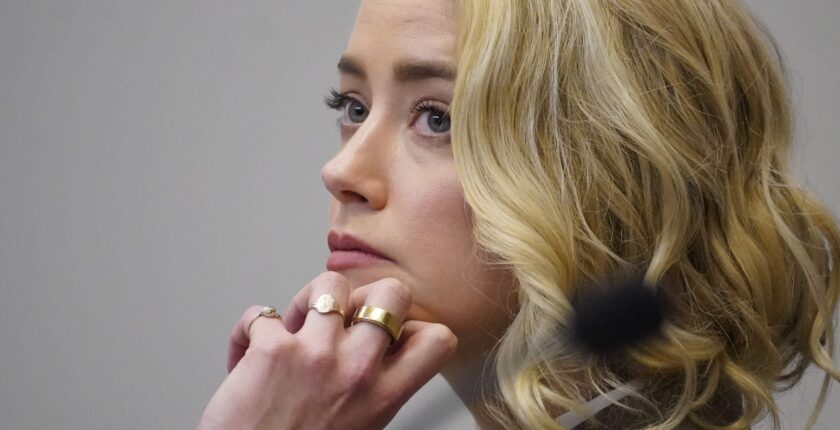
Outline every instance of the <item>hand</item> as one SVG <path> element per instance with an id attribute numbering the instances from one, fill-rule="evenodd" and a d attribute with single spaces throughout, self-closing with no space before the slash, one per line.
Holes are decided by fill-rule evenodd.
<path id="1" fill-rule="evenodd" d="M 229 344 L 228 375 L 210 401 L 198 425 L 198 429 L 348 429 L 383 429 L 406 401 L 438 372 L 455 351 L 457 339 L 445 325 L 412 320 L 405 321 L 400 341 L 388 347 L 392 340 L 385 330 L 373 324 L 362 322 L 346 328 L 356 308 L 362 305 L 376 306 L 387 310 L 402 321 L 408 312 L 412 301 L 410 290 L 396 279 L 386 278 L 361 287 L 350 293 L 347 278 L 335 272 L 325 272 L 314 279 L 295 296 L 282 319 L 259 317 L 253 323 L 249 333 L 248 326 L 263 306 L 253 306 L 244 313 L 232 331 Z M 309 304 L 323 294 L 332 294 L 345 312 L 346 320 L 337 313 L 321 314 L 309 308 Z"/>

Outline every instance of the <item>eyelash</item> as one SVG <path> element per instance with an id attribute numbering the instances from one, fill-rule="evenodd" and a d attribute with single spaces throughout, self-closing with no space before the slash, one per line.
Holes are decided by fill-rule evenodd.
<path id="1" fill-rule="evenodd" d="M 324 99 L 325 104 L 331 109 L 337 110 L 341 110 L 345 108 L 347 103 L 356 100 L 354 97 L 351 97 L 339 92 L 333 88 L 331 88 L 328 95 Z M 450 113 L 444 109 L 442 109 L 434 103 L 428 100 L 422 100 L 413 106 L 410 110 L 411 114 L 421 113 L 427 111 L 435 111 L 442 112 L 447 115 Z"/>
<path id="2" fill-rule="evenodd" d="M 340 110 L 344 108 L 346 104 L 351 100 L 351 98 L 337 91 L 333 88 L 331 88 L 328 95 L 324 99 L 326 105 L 330 108 L 336 110 Z"/>

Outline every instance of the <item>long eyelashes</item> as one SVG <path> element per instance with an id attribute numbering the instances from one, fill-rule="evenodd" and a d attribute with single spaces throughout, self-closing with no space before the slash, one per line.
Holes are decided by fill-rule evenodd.
<path id="1" fill-rule="evenodd" d="M 330 88 L 328 95 L 324 97 L 324 101 L 327 106 L 332 109 L 339 110 L 343 108 L 350 99 L 350 98 L 340 93 L 333 88 Z"/>
<path id="2" fill-rule="evenodd" d="M 411 110 L 412 113 L 418 113 L 426 111 L 430 111 L 433 113 L 438 113 L 442 116 L 448 118 L 449 114 L 446 110 L 441 108 L 435 103 L 428 100 L 423 100 L 414 106 Z"/>
<path id="3" fill-rule="evenodd" d="M 427 99 L 415 101 L 410 110 L 412 118 L 410 127 L 426 140 L 437 146 L 449 145 L 450 116 L 447 107 L 442 103 Z M 342 117 L 337 119 L 337 124 L 343 127 L 358 127 L 366 118 L 369 112 L 362 102 L 355 97 L 341 93 L 332 87 L 324 98 L 325 104 L 330 108 L 342 112 Z M 421 119 L 428 115 L 425 121 Z M 425 127 L 429 131 L 422 131 Z M 445 128 L 445 130 L 438 129 Z"/>
<path id="4" fill-rule="evenodd" d="M 356 99 L 345 95 L 332 88 L 329 89 L 329 94 L 324 97 L 324 101 L 327 107 L 336 110 L 341 110 L 345 108 L 347 104 Z M 448 117 L 449 113 L 446 109 L 429 100 L 423 100 L 416 104 L 411 109 L 411 113 L 418 113 L 426 111 L 431 111 L 435 113 L 439 113 L 443 116 Z"/>

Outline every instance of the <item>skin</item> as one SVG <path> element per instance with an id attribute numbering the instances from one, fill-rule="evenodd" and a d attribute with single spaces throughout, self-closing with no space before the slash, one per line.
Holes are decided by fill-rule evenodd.
<path id="1" fill-rule="evenodd" d="M 513 314 L 515 282 L 508 271 L 492 267 L 478 257 L 470 216 L 455 169 L 449 133 L 434 133 L 428 122 L 430 113 L 417 114 L 410 111 L 417 100 L 428 99 L 437 108 L 447 112 L 452 100 L 454 80 L 435 78 L 406 82 L 395 79 L 393 69 L 397 63 L 428 61 L 456 69 L 457 11 L 452 0 L 420 1 L 380 1 L 362 1 L 355 26 L 343 56 L 363 68 L 364 77 L 351 73 L 340 73 L 340 92 L 359 100 L 347 107 L 367 112 L 364 122 L 358 123 L 359 115 L 339 118 L 343 148 L 322 170 L 323 181 L 333 196 L 330 215 L 333 228 L 351 232 L 396 260 L 395 264 L 342 271 L 353 285 L 361 285 L 389 275 L 408 285 L 414 298 L 408 318 L 443 323 L 457 335 L 460 346 L 455 356 L 442 373 L 468 407 L 476 403 L 475 382 L 480 376 L 486 352 L 502 334 Z"/>
<path id="2" fill-rule="evenodd" d="M 383 428 L 415 391 L 440 371 L 484 429 L 496 428 L 479 408 L 478 386 L 488 353 L 510 322 L 515 281 L 509 272 L 480 258 L 472 234 L 472 224 L 453 162 L 449 133 L 440 120 L 451 104 L 455 77 L 430 77 L 418 72 L 395 76 L 397 64 L 432 64 L 455 71 L 457 18 L 454 2 L 447 0 L 363 0 L 339 69 L 341 93 L 345 102 L 340 108 L 341 147 L 322 169 L 322 179 L 331 196 L 330 231 L 357 236 L 390 258 L 354 267 L 338 268 L 320 275 L 298 293 L 282 320 L 258 317 L 249 333 L 247 326 L 262 307 L 252 307 L 241 317 L 230 338 L 229 374 L 206 409 L 198 428 L 333 428 L 337 421 L 345 428 Z M 383 307 L 405 321 L 405 332 L 398 343 L 389 347 L 390 337 L 380 327 L 364 323 L 346 327 L 355 308 L 363 304 Z M 332 293 L 348 315 L 344 322 L 338 315 L 307 312 L 307 305 L 321 294 Z M 421 103 L 432 111 L 413 111 Z"/>

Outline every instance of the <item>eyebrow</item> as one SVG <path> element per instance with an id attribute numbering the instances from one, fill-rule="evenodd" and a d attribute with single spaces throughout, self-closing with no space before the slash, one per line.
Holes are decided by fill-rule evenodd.
<path id="1" fill-rule="evenodd" d="M 437 78 L 451 81 L 455 80 L 456 73 L 452 67 L 445 63 L 432 61 L 418 60 L 404 62 L 400 62 L 395 65 L 393 71 L 396 80 L 402 82 L 412 82 Z M 355 76 L 366 80 L 366 74 L 359 61 L 353 57 L 347 56 L 342 56 L 339 61 L 337 66 L 340 73 Z"/>

